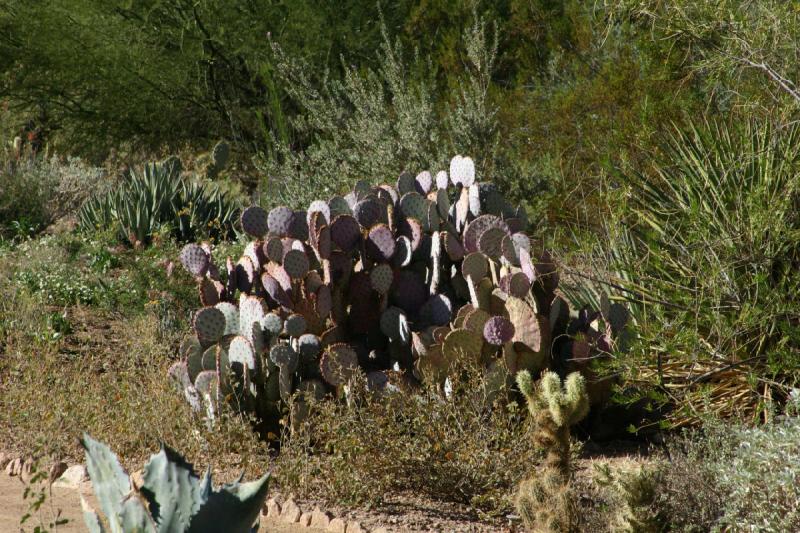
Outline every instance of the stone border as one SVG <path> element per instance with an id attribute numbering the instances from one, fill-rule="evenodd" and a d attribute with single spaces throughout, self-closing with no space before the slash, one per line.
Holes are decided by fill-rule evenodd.
<path id="1" fill-rule="evenodd" d="M 321 530 L 331 533 L 390 533 L 386 527 L 379 527 L 369 531 L 362 526 L 360 522 L 353 520 L 348 521 L 340 517 L 334 517 L 331 513 L 324 511 L 317 505 L 312 511 L 303 511 L 291 496 L 282 505 L 275 496 L 268 499 L 260 516 L 267 520 L 278 521 L 288 524 Z"/>

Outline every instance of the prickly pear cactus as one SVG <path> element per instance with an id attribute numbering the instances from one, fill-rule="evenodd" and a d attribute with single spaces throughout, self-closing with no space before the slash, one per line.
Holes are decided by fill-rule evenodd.
<path id="1" fill-rule="evenodd" d="M 583 360 L 614 350 L 614 337 L 626 327 L 624 310 L 609 305 L 609 313 L 593 317 L 581 311 L 576 318 L 558 292 L 558 271 L 550 255 L 530 241 L 525 211 L 512 207 L 491 183 L 481 182 L 470 157 L 455 156 L 448 171 L 401 174 L 396 183 L 375 186 L 360 182 L 347 194 L 313 202 L 302 212 L 282 205 L 267 211 L 255 205 L 242 212 L 241 227 L 252 239 L 240 259 L 227 258 L 225 268 L 216 268 L 209 245 L 189 244 L 182 251 L 180 261 L 197 281 L 202 307 L 195 313 L 192 333 L 170 373 L 196 408 L 212 415 L 225 404 L 254 412 L 268 427 L 288 412 L 304 412 L 288 406 L 293 401 L 303 401 L 305 391 L 337 394 L 352 378 L 365 377 L 370 388 L 384 389 L 391 371 L 399 370 L 408 384 L 443 387 L 452 369 L 465 362 L 481 365 L 492 378 L 487 398 L 512 385 L 518 372 L 573 365 L 580 371 Z"/>

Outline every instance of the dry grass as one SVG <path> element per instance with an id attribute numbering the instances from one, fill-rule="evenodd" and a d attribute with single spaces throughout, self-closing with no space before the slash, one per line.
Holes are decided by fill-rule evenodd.
<path id="1" fill-rule="evenodd" d="M 127 314 L 78 305 L 59 308 L 46 308 L 38 299 L 5 280 L 0 280 L 0 325 L 4 334 L 0 364 L 0 448 L 26 453 L 38 448 L 44 454 L 75 461 L 83 460 L 78 440 L 84 431 L 112 446 L 127 467 L 137 470 L 162 441 L 180 450 L 191 460 L 228 473 L 244 469 L 251 475 L 267 470 L 268 450 L 256 438 L 247 421 L 234 415 L 223 419 L 209 432 L 166 377 L 166 371 L 175 354 L 176 332 L 165 331 L 155 306 L 146 311 Z M 53 317 L 67 324 L 60 327 L 64 334 L 55 335 Z"/>

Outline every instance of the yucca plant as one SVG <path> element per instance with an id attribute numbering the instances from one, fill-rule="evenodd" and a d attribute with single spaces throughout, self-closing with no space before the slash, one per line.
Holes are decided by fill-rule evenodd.
<path id="1" fill-rule="evenodd" d="M 733 396 L 721 379 L 736 379 L 740 405 L 754 406 L 766 382 L 754 379 L 742 370 L 759 368 L 755 375 L 792 381 L 800 378 L 800 328 L 798 322 L 798 289 L 800 285 L 800 216 L 799 212 L 800 130 L 797 125 L 778 126 L 766 121 L 753 120 L 737 125 L 704 122 L 670 135 L 649 171 L 617 175 L 626 192 L 622 224 L 608 224 L 609 235 L 620 235 L 604 258 L 612 269 L 623 273 L 618 280 L 632 297 L 649 306 L 646 311 L 659 318 L 650 329 L 647 357 L 659 353 L 658 378 L 663 384 L 670 371 L 681 365 L 680 379 L 695 386 L 711 383 L 720 396 Z M 734 407 L 729 401 L 713 406 L 717 408 Z"/>

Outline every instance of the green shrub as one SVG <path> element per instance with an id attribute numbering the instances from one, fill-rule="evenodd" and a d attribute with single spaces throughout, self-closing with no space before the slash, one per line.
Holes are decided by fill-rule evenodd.
<path id="1" fill-rule="evenodd" d="M 617 217 L 606 222 L 601 240 L 603 251 L 588 260 L 594 271 L 619 272 L 608 280 L 623 288 L 626 296 L 635 301 L 640 342 L 630 357 L 619 361 L 623 371 L 637 380 L 656 385 L 670 383 L 670 401 L 676 400 L 679 408 L 672 420 L 684 422 L 706 408 L 703 398 L 712 400 L 710 408 L 721 414 L 740 412 L 755 417 L 763 387 L 800 380 L 800 329 L 796 321 L 800 283 L 800 194 L 797 177 L 800 166 L 800 128 L 795 124 L 779 126 L 755 119 L 741 124 L 703 123 L 671 135 L 647 172 L 617 173 L 618 191 L 612 191 L 612 208 L 617 208 Z M 730 400 L 738 392 L 738 402 Z"/>
<path id="2" fill-rule="evenodd" d="M 290 122 L 298 137 L 307 141 L 301 149 L 289 142 L 273 139 L 271 151 L 258 156 L 257 166 L 267 178 L 262 185 L 262 205 L 286 204 L 297 208 L 319 197 L 326 198 L 362 179 L 375 183 L 393 181 L 403 170 L 430 169 L 432 173 L 446 168 L 450 156 L 455 153 L 481 154 L 476 161 L 476 173 L 480 180 L 492 180 L 498 171 L 498 131 L 497 110 L 489 95 L 497 48 L 497 29 L 476 16 L 472 25 L 465 29 L 467 73 L 458 80 L 458 96 L 451 99 L 437 93 L 434 72 L 417 57 L 409 63 L 400 41 L 393 41 L 384 27 L 383 42 L 379 52 L 377 68 L 346 67 L 343 79 L 330 79 L 322 85 L 317 84 L 308 65 L 275 47 L 277 74 L 302 113 Z"/>
<path id="3" fill-rule="evenodd" d="M 93 192 L 107 190 L 109 186 L 102 170 L 90 167 L 77 158 L 68 158 L 64 161 L 56 157 L 34 156 L 17 159 L 13 158 L 6 159 L 0 167 L 0 237 L 29 236 L 43 229 L 58 218 L 72 213 Z"/>
<path id="4" fill-rule="evenodd" d="M 131 170 L 125 182 L 112 191 L 93 197 L 82 206 L 78 214 L 81 227 L 85 231 L 114 228 L 119 239 L 137 245 L 151 242 L 154 237 L 166 233 L 180 241 L 184 241 L 204 237 L 227 240 L 235 235 L 233 225 L 240 213 L 237 203 L 213 183 L 206 181 L 195 181 L 181 176 L 181 166 L 178 158 L 170 158 L 162 162 L 146 164 L 141 173 Z"/>

